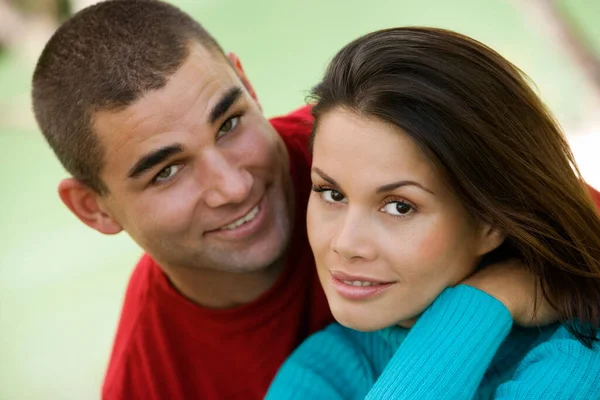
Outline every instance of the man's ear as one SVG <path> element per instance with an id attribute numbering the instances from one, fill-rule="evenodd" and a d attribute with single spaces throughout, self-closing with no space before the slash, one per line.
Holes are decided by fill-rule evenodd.
<path id="1" fill-rule="evenodd" d="M 496 228 L 486 223 L 483 223 L 480 228 L 480 241 L 479 256 L 482 256 L 494 250 L 498 247 L 505 241 L 506 235 Z"/>
<path id="2" fill-rule="evenodd" d="M 58 193 L 61 200 L 70 210 L 75 215 L 85 224 L 102 233 L 110 235 L 119 233 L 123 230 L 122 226 L 103 208 L 101 201 L 101 196 L 88 186 L 73 178 L 69 178 L 61 181 L 58 187 Z"/>
<path id="3" fill-rule="evenodd" d="M 261 106 L 255 91 L 252 86 L 244 71 L 239 58 L 234 52 L 228 52 L 227 56 L 232 66 L 248 92 L 262 110 Z"/>

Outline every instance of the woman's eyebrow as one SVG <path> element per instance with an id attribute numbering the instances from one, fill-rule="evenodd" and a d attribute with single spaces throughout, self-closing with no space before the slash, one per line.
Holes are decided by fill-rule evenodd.
<path id="1" fill-rule="evenodd" d="M 421 189 L 434 195 L 435 195 L 435 193 L 429 189 L 418 183 L 414 181 L 406 180 L 401 180 L 403 181 L 399 181 L 381 186 L 376 190 L 376 193 L 382 193 L 392 191 L 400 187 L 407 186 L 415 186 Z"/>
<path id="2" fill-rule="evenodd" d="M 322 179 L 335 186 L 339 186 L 337 182 L 332 178 L 324 172 L 318 168 L 317 167 L 313 167 L 312 170 L 314 172 L 322 178 Z"/>

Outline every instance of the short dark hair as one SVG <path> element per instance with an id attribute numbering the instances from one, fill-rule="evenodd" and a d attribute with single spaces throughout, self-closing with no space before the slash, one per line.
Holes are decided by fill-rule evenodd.
<path id="1" fill-rule="evenodd" d="M 38 61 L 33 77 L 32 97 L 34 114 L 44 136 L 67 171 L 77 179 L 101 194 L 107 193 L 108 189 L 100 178 L 104 154 L 97 137 L 92 130 L 94 112 L 121 109 L 133 103 L 148 91 L 159 89 L 165 86 L 168 78 L 183 64 L 189 54 L 190 42 L 197 41 L 212 52 L 225 58 L 223 51 L 214 38 L 189 16 L 174 6 L 160 1 L 150 0 L 107 0 L 82 10 L 61 26 L 47 43 Z"/>
<path id="2" fill-rule="evenodd" d="M 335 108 L 343 108 L 364 116 L 374 117 L 399 127 L 409 135 L 440 171 L 474 220 L 488 222 L 506 234 L 507 238 L 499 250 L 508 255 L 520 257 L 539 280 L 543 295 L 558 312 L 560 318 L 575 337 L 588 346 L 596 341 L 600 319 L 600 218 L 576 166 L 573 156 L 560 129 L 518 69 L 490 48 L 468 37 L 442 29 L 405 27 L 380 31 L 365 35 L 344 47 L 332 60 L 322 81 L 313 90 L 315 126 L 317 132 L 320 116 Z"/>

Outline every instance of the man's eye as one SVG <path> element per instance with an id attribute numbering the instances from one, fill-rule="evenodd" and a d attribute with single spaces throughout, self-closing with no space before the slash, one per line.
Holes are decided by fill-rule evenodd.
<path id="1" fill-rule="evenodd" d="M 171 180 L 180 170 L 183 166 L 184 165 L 178 164 L 176 165 L 170 165 L 161 170 L 153 179 L 153 183 L 162 183 Z"/>
<path id="2" fill-rule="evenodd" d="M 230 132 L 235 129 L 239 122 L 240 118 L 241 117 L 237 116 L 228 119 L 222 124 L 217 135 L 217 139 L 218 139 L 224 136 Z"/>

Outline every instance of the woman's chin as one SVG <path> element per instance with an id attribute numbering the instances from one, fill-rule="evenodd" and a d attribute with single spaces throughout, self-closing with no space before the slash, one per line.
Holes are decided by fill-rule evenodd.
<path id="1" fill-rule="evenodd" d="M 404 312 L 393 313 L 385 312 L 386 308 L 373 305 L 359 304 L 350 304 L 345 301 L 340 301 L 330 301 L 330 308 L 334 317 L 338 323 L 348 328 L 364 332 L 370 332 L 380 330 L 392 326 L 398 326 L 409 329 L 413 326 L 422 312 L 414 312 L 407 310 Z"/>
<path id="2" fill-rule="evenodd" d="M 369 332 L 379 330 L 394 325 L 394 321 L 389 321 L 383 318 L 375 312 L 373 313 L 361 313 L 346 309 L 336 309 L 332 307 L 332 313 L 337 322 L 344 326 L 358 331 Z"/>

